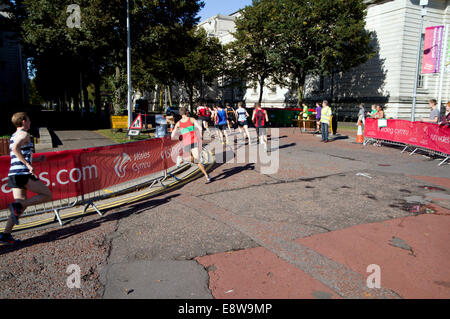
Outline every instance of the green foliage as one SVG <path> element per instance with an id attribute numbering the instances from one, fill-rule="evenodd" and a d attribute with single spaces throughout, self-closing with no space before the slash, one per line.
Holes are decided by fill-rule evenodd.
<path id="1" fill-rule="evenodd" d="M 262 1 L 254 0 L 252 6 L 248 6 L 243 9 L 241 17 L 236 19 L 236 32 L 232 34 L 237 39 L 227 47 L 230 67 L 229 73 L 241 78 L 249 82 L 253 86 L 259 85 L 260 89 L 259 103 L 262 99 L 263 89 L 266 80 L 276 75 L 278 65 L 280 60 L 279 51 L 275 49 L 280 45 L 280 39 L 277 32 L 278 30 L 277 22 L 278 10 L 276 1 Z"/>
<path id="2" fill-rule="evenodd" d="M 81 10 L 81 28 L 68 28 L 67 21 L 70 14 L 66 8 L 74 2 L 70 0 L 16 0 L 14 7 L 15 24 L 20 27 L 22 39 L 28 56 L 33 57 L 33 62 L 36 69 L 36 86 L 45 100 L 64 100 L 73 98 L 77 103 L 81 91 L 86 93 L 90 84 L 94 84 L 95 104 L 100 104 L 102 96 L 109 96 L 118 112 L 126 102 L 123 91 L 126 80 L 126 51 L 127 47 L 126 12 L 126 0 L 80 0 L 76 2 Z M 169 84 L 183 78 L 180 58 L 190 53 L 186 49 L 190 39 L 187 31 L 191 30 L 198 21 L 196 14 L 203 5 L 203 1 L 193 0 L 130 0 L 130 8 L 133 87 L 141 91 L 153 89 L 156 83 Z M 89 105 L 88 95 L 84 93 L 85 104 Z M 106 88 L 110 92 L 101 92 L 101 88 Z"/>
<path id="3" fill-rule="evenodd" d="M 249 80 L 253 82 L 262 80 L 270 76 L 276 84 L 293 86 L 298 88 L 299 92 L 298 101 L 302 99 L 303 88 L 307 75 L 329 75 L 339 72 L 347 71 L 356 66 L 367 61 L 374 53 L 369 44 L 372 35 L 364 29 L 365 23 L 366 6 L 362 0 L 254 0 L 252 6 L 245 8 L 236 23 L 235 43 L 233 43 L 230 50 L 238 63 L 234 62 L 242 72 L 246 72 Z"/>
<path id="4" fill-rule="evenodd" d="M 202 28 L 195 28 L 187 33 L 190 37 L 189 46 L 186 51 L 190 52 L 185 56 L 179 59 L 182 70 L 180 81 L 184 86 L 189 96 L 189 100 L 191 109 L 192 111 L 195 89 L 199 90 L 202 84 L 209 84 L 218 77 L 223 62 L 224 54 L 223 47 L 219 42 L 217 38 L 207 36 L 206 31 Z"/>

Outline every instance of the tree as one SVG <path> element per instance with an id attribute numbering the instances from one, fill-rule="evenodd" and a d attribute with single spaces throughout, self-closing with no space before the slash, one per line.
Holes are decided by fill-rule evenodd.
<path id="1" fill-rule="evenodd" d="M 250 82 L 254 86 L 259 85 L 260 90 L 259 101 L 261 104 L 263 93 L 264 84 L 273 76 L 277 74 L 277 65 L 280 60 L 278 47 L 280 43 L 280 38 L 278 35 L 277 19 L 279 15 L 279 10 L 277 10 L 277 1 L 257 0 L 253 0 L 252 6 L 245 7 L 241 12 L 242 15 L 236 19 L 236 32 L 232 33 L 235 39 L 227 48 L 230 60 L 229 64 L 233 69 L 231 73 L 242 77 Z"/>
<path id="2" fill-rule="evenodd" d="M 15 16 L 22 31 L 22 37 L 30 56 L 33 56 L 37 70 L 37 78 L 53 84 L 46 83 L 47 88 L 53 86 L 53 90 L 48 90 L 47 98 L 56 99 L 65 99 L 69 92 L 75 99 L 82 88 L 86 107 L 89 103 L 87 87 L 92 83 L 95 87 L 95 104 L 101 105 L 101 89 L 107 81 L 109 88 L 114 90 L 114 108 L 119 112 L 125 101 L 123 92 L 125 87 L 126 51 L 126 0 L 77 0 L 81 13 L 80 29 L 68 27 L 67 22 L 69 15 L 66 11 L 71 2 L 66 0 L 16 0 L 15 5 Z M 133 86 L 142 89 L 151 89 L 156 81 L 167 85 L 182 77 L 180 58 L 189 53 L 185 49 L 189 40 L 187 33 L 198 21 L 197 14 L 204 2 L 196 0 L 130 0 L 130 13 L 132 40 Z M 55 61 L 50 69 L 48 61 Z"/>
<path id="3" fill-rule="evenodd" d="M 374 52 L 370 45 L 371 33 L 365 30 L 365 24 L 366 6 L 362 0 L 272 0 L 277 4 L 278 14 L 273 16 L 278 20 L 277 31 L 281 39 L 278 49 L 279 54 L 278 69 L 277 81 L 282 84 L 288 73 L 291 77 L 291 83 L 295 83 L 298 89 L 298 102 L 302 100 L 305 81 L 307 75 L 331 75 L 337 72 L 344 72 L 365 62 L 373 56 Z"/>
<path id="4" fill-rule="evenodd" d="M 195 89 L 199 89 L 202 84 L 211 84 L 211 82 L 217 78 L 223 58 L 223 48 L 216 37 L 208 37 L 205 30 L 202 28 L 194 28 L 189 34 L 191 38 L 189 52 L 186 56 L 182 57 L 180 61 L 183 67 L 182 78 L 180 79 L 184 86 L 188 94 L 190 107 L 192 111 L 193 107 Z"/>

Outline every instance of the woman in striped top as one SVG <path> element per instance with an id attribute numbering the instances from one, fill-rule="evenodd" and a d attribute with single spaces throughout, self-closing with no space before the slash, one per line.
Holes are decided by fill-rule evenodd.
<path id="1" fill-rule="evenodd" d="M 16 128 L 16 132 L 12 136 L 10 140 L 10 149 L 11 163 L 8 175 L 8 186 L 12 189 L 15 202 L 9 204 L 9 209 L 11 213 L 6 225 L 4 232 L 0 234 L 0 243 L 13 244 L 19 243 L 10 235 L 14 224 L 19 224 L 19 217 L 28 206 L 34 205 L 51 200 L 52 196 L 51 191 L 37 178 L 35 170 L 32 164 L 32 160 L 33 144 L 30 136 L 27 131 L 30 129 L 31 122 L 25 111 L 13 114 L 12 121 Z M 27 200 L 27 190 L 28 191 L 38 194 Z"/>

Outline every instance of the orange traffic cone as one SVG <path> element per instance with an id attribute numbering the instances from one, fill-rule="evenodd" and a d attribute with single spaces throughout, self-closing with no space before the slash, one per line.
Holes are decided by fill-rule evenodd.
<path id="1" fill-rule="evenodd" d="M 364 143 L 364 139 L 362 129 L 361 120 L 359 120 L 358 123 L 358 130 L 357 134 L 356 143 Z"/>

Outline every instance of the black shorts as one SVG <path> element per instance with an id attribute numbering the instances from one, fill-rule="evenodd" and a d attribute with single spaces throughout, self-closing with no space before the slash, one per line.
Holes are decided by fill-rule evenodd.
<path id="1" fill-rule="evenodd" d="M 256 132 L 258 137 L 261 136 L 267 135 L 266 128 L 264 127 L 256 127 Z"/>
<path id="2" fill-rule="evenodd" d="M 209 122 L 209 117 L 205 116 L 199 116 L 199 121 L 204 121 Z"/>
<path id="3" fill-rule="evenodd" d="M 192 144 L 184 146 L 184 151 L 186 152 L 190 152 L 193 148 L 197 148 L 198 147 L 198 143 L 192 143 Z"/>
<path id="4" fill-rule="evenodd" d="M 219 130 L 220 129 L 222 131 L 228 128 L 227 124 L 221 124 L 217 126 Z"/>
<path id="5" fill-rule="evenodd" d="M 238 121 L 238 126 L 242 127 L 246 125 L 248 126 L 248 124 L 246 120 L 244 121 Z"/>
<path id="6" fill-rule="evenodd" d="M 14 175 L 8 176 L 8 181 L 7 186 L 11 188 L 25 189 L 25 185 L 27 184 L 30 179 L 34 181 L 38 181 L 38 178 L 31 174 L 28 174 L 24 175 Z"/>

